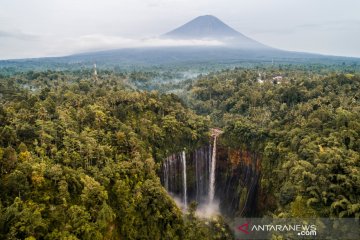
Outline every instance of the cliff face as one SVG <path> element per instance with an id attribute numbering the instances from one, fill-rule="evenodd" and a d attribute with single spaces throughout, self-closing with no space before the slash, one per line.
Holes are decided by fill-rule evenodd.
<path id="1" fill-rule="evenodd" d="M 216 174 L 216 195 L 220 202 L 220 209 L 223 214 L 230 217 L 239 216 L 256 216 L 258 213 L 259 185 L 260 169 L 261 156 L 257 154 L 244 149 L 231 149 L 219 146 L 218 150 L 218 154 Z"/>
<path id="2" fill-rule="evenodd" d="M 216 154 L 215 183 L 215 200 L 219 205 L 220 213 L 228 217 L 243 216 L 257 216 L 262 209 L 264 204 L 260 202 L 267 200 L 262 196 L 259 183 L 261 168 L 261 155 L 244 149 L 232 149 L 217 143 Z M 200 205 L 208 203 L 209 198 L 211 163 L 213 151 L 213 145 L 209 144 L 186 154 L 186 185 L 184 183 L 184 168 L 181 162 L 181 156 L 172 155 L 165 161 L 160 174 L 163 185 L 166 187 L 170 194 L 185 206 L 192 201 L 197 201 Z M 186 187 L 186 191 L 184 191 L 184 187 Z M 186 192 L 186 197 L 183 195 Z M 186 205 L 184 201 L 186 198 Z"/>

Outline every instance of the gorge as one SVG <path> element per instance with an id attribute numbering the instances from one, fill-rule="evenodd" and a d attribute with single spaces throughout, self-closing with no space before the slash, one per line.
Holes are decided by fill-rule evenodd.
<path id="1" fill-rule="evenodd" d="M 221 140 L 221 135 L 223 132 L 219 129 L 211 129 L 211 137 L 208 143 L 192 151 L 183 151 L 170 155 L 163 161 L 160 173 L 161 183 L 183 211 L 186 211 L 191 202 L 197 202 L 197 212 L 199 216 L 209 217 L 215 214 L 219 214 L 230 217 L 237 216 L 248 216 L 256 214 L 259 210 L 257 201 L 259 196 L 258 182 L 260 173 L 260 157 L 255 153 L 242 149 L 232 149 L 224 144 Z"/>

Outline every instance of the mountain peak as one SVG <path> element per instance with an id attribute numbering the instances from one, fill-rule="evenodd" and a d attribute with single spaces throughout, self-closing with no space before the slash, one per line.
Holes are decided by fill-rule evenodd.
<path id="1" fill-rule="evenodd" d="M 192 20 L 200 19 L 204 19 L 209 21 L 214 20 L 222 22 L 220 19 L 215 16 L 211 15 L 201 15 L 203 16 L 199 16 Z"/>
<path id="2" fill-rule="evenodd" d="M 198 17 L 179 27 L 165 34 L 164 36 L 174 38 L 188 39 L 193 38 L 197 39 L 202 38 L 217 38 L 236 37 L 241 36 L 241 34 L 226 24 L 216 17 L 212 15 L 204 15 Z"/>
<path id="3" fill-rule="evenodd" d="M 221 42 L 225 45 L 237 48 L 248 49 L 270 49 L 269 47 L 250 38 L 237 31 L 226 24 L 216 17 L 211 15 L 204 15 L 195 18 L 183 25 L 163 35 L 163 37 L 167 38 L 176 39 L 206 39 L 217 40 Z"/>

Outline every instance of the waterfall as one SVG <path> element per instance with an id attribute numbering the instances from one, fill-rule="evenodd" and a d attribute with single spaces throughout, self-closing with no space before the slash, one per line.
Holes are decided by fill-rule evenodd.
<path id="1" fill-rule="evenodd" d="M 212 153 L 211 149 L 211 145 L 209 144 L 195 150 L 193 154 L 194 165 L 195 169 L 195 186 L 192 187 L 195 188 L 195 196 L 194 201 L 195 199 L 198 204 L 203 203 L 208 201 L 209 182 L 210 170 L 211 153 Z"/>
<path id="2" fill-rule="evenodd" d="M 214 199 L 215 189 L 215 176 L 216 158 L 216 147 L 217 137 L 218 136 L 214 135 L 214 139 L 212 152 L 210 170 L 210 175 L 209 188 L 208 201 L 210 205 L 211 205 Z"/>
<path id="3" fill-rule="evenodd" d="M 163 161 L 162 168 L 162 175 L 161 177 L 162 183 L 165 188 L 170 194 L 172 196 L 177 199 L 181 199 L 180 202 L 184 209 L 188 208 L 187 207 L 188 200 L 187 177 L 187 169 L 186 154 L 184 150 L 182 152 L 170 155 Z"/>
<path id="4" fill-rule="evenodd" d="M 158 173 L 161 179 L 162 184 L 177 205 L 182 211 L 186 211 L 192 201 L 197 203 L 196 215 L 202 218 L 208 218 L 220 214 L 231 217 L 240 216 L 244 216 L 257 213 L 257 208 L 259 172 L 258 165 L 261 158 L 250 151 L 242 149 L 224 149 L 222 145 L 219 137 L 223 132 L 219 129 L 212 129 L 211 134 L 211 139 L 206 143 L 197 148 L 186 152 L 178 150 L 168 154 L 163 161 Z M 238 160 L 235 163 L 231 160 Z"/>
<path id="5" fill-rule="evenodd" d="M 168 171 L 169 166 L 168 161 L 169 163 L 169 158 L 167 158 L 164 160 L 163 169 L 163 176 L 165 188 L 167 190 L 169 190 L 169 178 L 168 174 L 169 170 Z"/>
<path id="6" fill-rule="evenodd" d="M 187 208 L 189 202 L 196 201 L 198 204 L 198 210 L 210 215 L 217 212 L 217 208 L 215 199 L 215 182 L 216 164 L 217 138 L 222 132 L 218 129 L 212 129 L 211 133 L 212 137 L 209 143 L 189 152 L 181 151 L 169 155 L 163 162 L 160 174 L 162 184 L 177 203 L 180 208 L 185 209 Z"/>
<path id="7" fill-rule="evenodd" d="M 182 163 L 183 171 L 183 201 L 185 209 L 187 208 L 187 182 L 186 165 L 186 156 L 185 151 L 182 151 L 181 159 Z"/>

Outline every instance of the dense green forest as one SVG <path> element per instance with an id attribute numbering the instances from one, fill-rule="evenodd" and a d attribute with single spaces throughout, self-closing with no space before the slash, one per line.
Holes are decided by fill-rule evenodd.
<path id="1" fill-rule="evenodd" d="M 166 95 L 153 92 L 140 92 L 129 89 L 123 78 L 113 78 L 96 79 L 75 73 L 47 72 L 38 73 L 31 72 L 2 79 L 0 83 L 1 94 L 0 117 L 0 163 L 1 173 L 0 190 L 1 194 L 0 211 L 0 239 L 191 239 L 198 238 L 206 239 L 230 236 L 220 219 L 206 222 L 197 219 L 191 210 L 185 217 L 161 185 L 156 173 L 158 163 L 168 154 L 180 150 L 183 146 L 193 147 L 208 139 L 208 119 L 192 113 L 176 95 L 170 94 Z"/>
<path id="2" fill-rule="evenodd" d="M 225 145 L 239 149 L 245 149 L 261 154 L 261 177 L 260 184 L 264 201 L 263 214 L 281 217 L 360 217 L 360 108 L 360 74 L 303 71 L 298 69 L 278 69 L 270 71 L 236 69 L 223 71 L 203 77 L 189 87 L 189 101 L 199 114 L 209 115 L 215 125 L 224 128 L 223 140 Z"/>
<path id="3" fill-rule="evenodd" d="M 231 231 L 221 216 L 203 220 L 195 215 L 196 203 L 192 204 L 188 212 L 184 214 L 161 185 L 157 172 L 163 159 L 170 154 L 200 146 L 209 141 L 211 127 L 219 127 L 225 131 L 220 138 L 221 145 L 234 149 L 245 149 L 261 155 L 259 190 L 258 216 L 295 217 L 360 217 L 360 76 L 357 70 L 346 71 L 346 67 L 288 66 L 239 68 L 205 74 L 193 79 L 192 75 L 181 74 L 169 71 L 101 71 L 94 77 L 91 70 L 26 72 L 0 75 L 0 239 L 232 239 Z"/>

